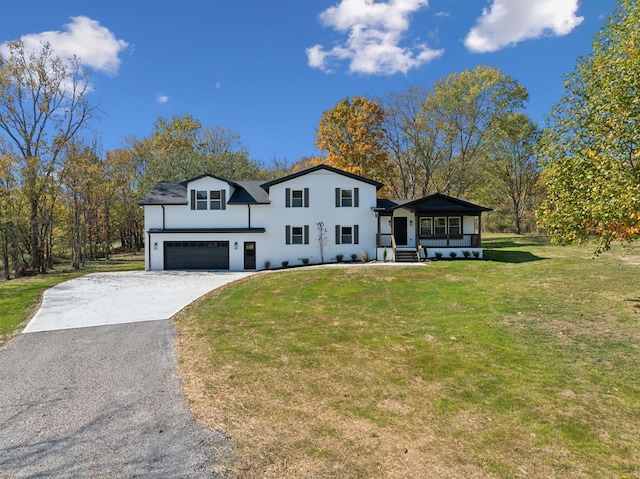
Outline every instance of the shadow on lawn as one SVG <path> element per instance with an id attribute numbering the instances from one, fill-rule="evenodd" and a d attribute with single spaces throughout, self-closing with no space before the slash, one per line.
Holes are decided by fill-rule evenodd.
<path id="1" fill-rule="evenodd" d="M 507 263 L 522 263 L 543 260 L 544 258 L 535 255 L 527 251 L 515 251 L 511 250 L 503 251 L 492 249 L 488 249 L 484 251 L 483 256 L 485 260 Z"/>
<path id="2" fill-rule="evenodd" d="M 483 238 L 483 245 L 484 251 L 483 256 L 485 260 L 507 263 L 523 263 L 542 260 L 545 259 L 535 255 L 528 251 L 521 250 L 522 248 L 530 246 L 543 246 L 549 244 L 549 240 L 546 236 L 523 235 L 521 236 L 504 236 L 492 238 Z"/>

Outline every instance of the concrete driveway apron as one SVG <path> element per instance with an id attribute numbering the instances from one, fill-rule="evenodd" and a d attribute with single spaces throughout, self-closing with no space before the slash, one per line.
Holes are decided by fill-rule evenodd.
<path id="1" fill-rule="evenodd" d="M 249 275 L 251 273 L 233 272 L 201 272 L 167 271 L 157 272 L 138 271 L 134 272 L 99 273 L 91 274 L 56 285 L 44 293 L 41 307 L 24 330 L 25 333 L 154 320 L 168 319 L 194 300 L 212 290 Z"/>

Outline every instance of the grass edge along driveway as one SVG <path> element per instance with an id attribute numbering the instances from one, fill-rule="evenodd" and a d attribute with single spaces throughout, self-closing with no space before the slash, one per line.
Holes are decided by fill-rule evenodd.
<path id="1" fill-rule="evenodd" d="M 588 248 L 553 246 L 538 238 L 498 236 L 487 243 L 487 261 L 439 261 L 422 268 L 354 268 L 302 269 L 259 275 L 208 296 L 177 315 L 179 363 L 185 391 L 195 416 L 212 428 L 223 431 L 235 443 L 242 461 L 234 466 L 238 477 L 465 477 L 469 478 L 556 477 L 640 477 L 640 327 L 640 299 L 637 286 L 640 275 L 640 251 L 619 248 L 592 260 Z"/>

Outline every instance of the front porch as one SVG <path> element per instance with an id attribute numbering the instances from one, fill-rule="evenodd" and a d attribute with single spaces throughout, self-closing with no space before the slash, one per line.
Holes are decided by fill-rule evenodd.
<path id="1" fill-rule="evenodd" d="M 382 261 L 411 262 L 437 258 L 482 258 L 481 235 L 481 213 L 489 209 L 455 198 L 440 194 L 436 194 L 417 200 L 410 201 L 380 199 L 375 210 L 378 222 L 376 242 L 377 259 Z"/>

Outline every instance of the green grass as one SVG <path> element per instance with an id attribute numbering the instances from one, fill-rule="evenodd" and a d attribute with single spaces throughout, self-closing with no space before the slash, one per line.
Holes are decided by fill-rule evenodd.
<path id="1" fill-rule="evenodd" d="M 180 358 L 186 389 L 198 417 L 235 438 L 244 460 L 240 476 L 259 478 L 270 472 L 286 477 L 640 477 L 640 250 L 618 248 L 593 260 L 587 248 L 552 246 L 542 238 L 495 236 L 485 242 L 486 261 L 433 261 L 425 267 L 369 267 L 304 269 L 260 275 L 211 295 L 178 317 Z"/>
<path id="2" fill-rule="evenodd" d="M 81 270 L 76 271 L 68 265 L 57 265 L 55 269 L 46 274 L 30 277 L 15 279 L 8 281 L 0 280 L 0 341 L 14 333 L 23 326 L 26 321 L 36 312 L 42 293 L 47 289 L 61 282 L 90 273 L 97 272 L 139 270 L 144 268 L 144 258 L 140 255 L 129 255 L 107 260 L 102 260 L 88 263 L 86 267 Z"/>

